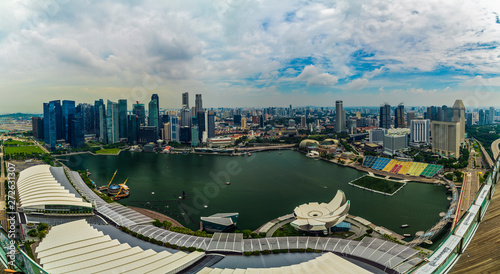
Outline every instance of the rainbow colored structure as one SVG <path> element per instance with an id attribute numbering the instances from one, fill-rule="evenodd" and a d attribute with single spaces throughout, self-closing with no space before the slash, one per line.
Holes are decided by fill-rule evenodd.
<path id="1" fill-rule="evenodd" d="M 362 166 L 376 170 L 380 170 L 385 172 L 404 175 L 417 176 L 415 177 L 421 176 L 429 178 L 433 177 L 443 169 L 443 166 L 439 165 L 430 164 L 417 162 L 405 162 L 387 158 L 370 156 L 366 156 L 363 162 Z"/>

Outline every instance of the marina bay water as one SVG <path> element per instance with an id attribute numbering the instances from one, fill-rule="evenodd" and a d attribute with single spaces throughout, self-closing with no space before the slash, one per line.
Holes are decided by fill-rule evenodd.
<path id="1" fill-rule="evenodd" d="M 93 174 L 89 177 L 96 182 L 97 186 L 106 185 L 116 169 L 119 169 L 113 183 L 121 183 L 129 178 L 127 184 L 131 190 L 131 196 L 119 201 L 127 205 L 151 209 L 172 217 L 191 229 L 198 229 L 200 217 L 222 212 L 239 212 L 238 229 L 256 229 L 268 221 L 293 212 L 294 208 L 302 203 L 315 202 L 330 202 L 338 189 L 343 190 L 351 204 L 350 214 L 362 217 L 377 225 L 385 227 L 401 234 L 427 230 L 439 220 L 439 213 L 446 211 L 449 205 L 447 189 L 443 186 L 411 182 L 392 197 L 371 192 L 348 185 L 348 182 L 366 174 L 357 170 L 322 161 L 315 161 L 298 152 L 290 151 L 255 153 L 251 156 L 235 156 L 163 154 L 124 151 L 117 156 L 82 154 L 59 157 L 73 170 L 87 169 Z M 184 199 L 178 199 L 184 190 L 188 196 Z M 410 228 L 400 229 L 401 224 L 409 224 Z"/>

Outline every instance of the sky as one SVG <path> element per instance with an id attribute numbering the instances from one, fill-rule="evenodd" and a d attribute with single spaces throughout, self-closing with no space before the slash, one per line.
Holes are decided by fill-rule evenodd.
<path id="1" fill-rule="evenodd" d="M 224 0 L 196 1 L 192 0 L 144 1 L 139 0 L 121 1 L 18 0 L 0 2 L 0 113 L 26 112 L 42 113 L 42 103 L 52 100 L 74 100 L 78 103 L 91 103 L 100 98 L 113 100 L 128 99 L 129 107 L 137 101 L 147 103 L 153 93 L 159 94 L 161 108 L 181 108 L 181 93 L 190 92 L 190 104 L 194 104 L 194 94 L 202 94 L 204 107 L 249 107 L 292 106 L 335 106 L 335 100 L 344 100 L 344 106 L 377 106 L 383 103 L 396 104 L 403 103 L 408 106 L 453 105 L 454 99 L 462 99 L 467 107 L 498 106 L 500 101 L 500 1 L 484 0 L 422 0 L 418 1 L 358 0 L 303 1 L 299 0 Z"/>

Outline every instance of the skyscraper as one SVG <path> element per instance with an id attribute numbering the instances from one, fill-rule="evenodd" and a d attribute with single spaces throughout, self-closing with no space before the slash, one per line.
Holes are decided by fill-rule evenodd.
<path id="1" fill-rule="evenodd" d="M 171 141 L 179 142 L 180 141 L 179 136 L 179 120 L 178 116 L 174 115 L 172 115 L 170 116 L 171 132 Z"/>
<path id="2" fill-rule="evenodd" d="M 196 94 L 195 107 L 195 111 L 194 115 L 196 115 L 200 112 L 203 112 L 202 99 L 202 95 L 200 94 Z"/>
<path id="3" fill-rule="evenodd" d="M 184 92 L 183 94 L 182 92 L 182 108 L 184 108 L 184 107 L 189 109 L 189 97 L 188 92 Z"/>
<path id="4" fill-rule="evenodd" d="M 208 138 L 212 138 L 215 137 L 215 112 L 211 111 L 209 113 L 208 111 L 207 132 L 208 132 L 207 134 Z"/>
<path id="5" fill-rule="evenodd" d="M 495 121 L 495 118 L 494 120 L 495 114 L 495 109 L 494 107 L 490 107 L 489 110 L 489 121 L 492 125 Z"/>
<path id="6" fill-rule="evenodd" d="M 106 106 L 103 104 L 99 104 L 98 110 L 98 114 L 99 120 L 98 118 L 99 123 L 98 127 L 100 133 L 98 138 L 99 142 L 103 143 L 107 143 L 108 141 L 108 137 L 107 139 L 108 134 L 107 125 L 107 119 Z"/>
<path id="7" fill-rule="evenodd" d="M 68 132 L 69 130 L 69 141 L 70 145 L 74 148 L 82 147 L 85 143 L 84 134 L 84 120 L 83 122 L 84 113 L 82 112 L 76 112 L 75 114 L 70 116 L 69 125 Z"/>
<path id="8" fill-rule="evenodd" d="M 34 138 L 38 139 L 39 140 L 43 140 L 44 138 L 44 121 L 43 117 L 32 117 L 32 129 Z"/>
<path id="9" fill-rule="evenodd" d="M 57 141 L 63 137 L 62 113 L 61 105 L 60 100 L 55 100 L 43 104 L 44 112 L 44 135 L 45 145 L 52 150 L 56 148 Z"/>
<path id="10" fill-rule="evenodd" d="M 125 99 L 118 100 L 119 115 L 118 113 L 119 119 L 119 138 L 128 138 L 128 119 L 127 114 L 128 116 L 127 109 L 127 100 Z"/>
<path id="11" fill-rule="evenodd" d="M 140 121 L 138 116 L 134 114 L 127 116 L 128 127 L 128 143 L 132 145 L 134 145 L 138 144 L 138 134 L 140 127 Z"/>
<path id="12" fill-rule="evenodd" d="M 415 120 L 416 116 L 415 117 L 415 112 L 413 111 L 409 111 L 407 114 L 406 124 L 408 128 L 409 127 L 411 126 L 411 121 L 414 120 Z"/>
<path id="13" fill-rule="evenodd" d="M 390 105 L 386 103 L 380 107 L 380 118 L 379 127 L 387 129 L 389 129 L 391 125 L 391 109 Z"/>
<path id="14" fill-rule="evenodd" d="M 96 138 L 100 138 L 101 133 L 100 128 L 100 123 L 101 125 L 100 118 L 100 112 L 101 106 L 105 105 L 104 104 L 103 99 L 98 99 L 100 100 L 96 100 L 94 104 L 94 128 L 96 136 Z"/>
<path id="15" fill-rule="evenodd" d="M 63 134 L 63 138 L 68 142 L 70 142 L 70 133 L 69 126 L 70 122 L 74 117 L 76 109 L 75 108 L 75 101 L 67 100 L 63 100 L 62 104 Z"/>
<path id="16" fill-rule="evenodd" d="M 107 102 L 106 116 L 107 136 L 107 144 L 111 144 L 119 142 L 119 112 L 118 103 L 113 102 L 109 100 Z"/>
<path id="17" fill-rule="evenodd" d="M 145 125 L 145 108 L 144 104 L 136 103 L 137 104 L 133 104 L 133 114 L 137 115 L 140 123 L 141 125 Z"/>
<path id="18" fill-rule="evenodd" d="M 479 110 L 479 119 L 478 124 L 481 125 L 485 125 L 486 123 L 486 119 L 485 119 L 486 117 L 485 113 L 483 109 Z"/>
<path id="19" fill-rule="evenodd" d="M 149 114 L 148 117 L 148 126 L 156 127 L 156 131 L 157 135 L 160 131 L 159 118 L 159 110 L 158 105 L 157 96 L 155 93 L 152 97 L 151 101 L 149 102 L 148 109 Z"/>
<path id="20" fill-rule="evenodd" d="M 343 109 L 343 101 L 339 100 L 337 100 L 336 103 L 336 121 L 335 130 L 338 134 L 339 133 L 345 130 L 346 124 L 344 123 L 346 123 L 345 119 L 346 119 L 345 115 L 345 111 Z"/>
<path id="21" fill-rule="evenodd" d="M 82 113 L 83 121 L 83 130 L 84 134 L 88 134 L 88 135 L 92 134 L 96 134 L 95 129 L 95 110 L 93 105 L 84 103 L 80 103 L 76 108 L 76 113 L 80 112 Z"/>
<path id="22" fill-rule="evenodd" d="M 451 121 L 454 122 L 459 122 L 459 132 L 460 134 L 459 139 L 462 144 L 465 140 L 465 107 L 462 101 L 463 100 L 456 100 L 453 106 L 452 113 L 452 117 Z"/>
<path id="23" fill-rule="evenodd" d="M 405 127 L 404 116 L 404 106 L 401 102 L 395 109 L 395 120 L 394 127 L 397 128 L 403 128 Z"/>

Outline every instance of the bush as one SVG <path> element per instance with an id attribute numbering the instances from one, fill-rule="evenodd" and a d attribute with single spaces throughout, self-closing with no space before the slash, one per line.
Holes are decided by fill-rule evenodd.
<path id="1" fill-rule="evenodd" d="M 38 236 L 38 233 L 36 229 L 32 229 L 28 231 L 27 234 L 32 237 L 34 237 Z"/>
<path id="2" fill-rule="evenodd" d="M 307 247 L 306 252 L 311 253 L 309 252 L 313 252 L 313 249 L 312 248 L 308 248 Z"/>
<path id="3" fill-rule="evenodd" d="M 255 233 L 251 233 L 251 237 L 255 239 L 260 238 L 262 238 L 259 234 Z"/>
<path id="4" fill-rule="evenodd" d="M 189 247 L 188 250 L 189 252 L 193 252 L 197 250 L 196 249 L 195 247 Z"/>
<path id="5" fill-rule="evenodd" d="M 138 234 L 136 232 L 132 232 L 131 235 L 135 237 L 138 237 Z"/>
<path id="6" fill-rule="evenodd" d="M 152 224 L 157 227 L 162 227 L 163 225 L 164 224 L 157 219 L 155 219 Z"/>
<path id="7" fill-rule="evenodd" d="M 164 221 L 162 224 L 162 225 L 165 229 L 169 229 L 172 225 L 172 223 L 168 221 Z"/>
<path id="8" fill-rule="evenodd" d="M 314 252 L 319 253 L 324 252 L 321 250 L 314 250 Z"/>
<path id="9" fill-rule="evenodd" d="M 290 249 L 290 252 L 294 252 L 292 253 L 298 252 L 298 249 Z"/>
<path id="10" fill-rule="evenodd" d="M 271 254 L 271 251 L 269 250 L 264 250 L 263 249 L 262 254 L 265 255 Z"/>
<path id="11" fill-rule="evenodd" d="M 154 244 L 158 243 L 157 242 L 157 240 L 153 238 L 152 237 L 149 241 Z"/>
<path id="12" fill-rule="evenodd" d="M 166 247 L 171 247 L 171 244 L 169 242 L 165 242 L 164 245 Z"/>
<path id="13" fill-rule="evenodd" d="M 281 251 L 277 249 L 272 251 L 274 255 L 275 254 L 279 254 L 280 252 Z"/>
<path id="14" fill-rule="evenodd" d="M 204 250 L 200 248 L 196 249 L 196 251 L 203 252 Z"/>
<path id="15" fill-rule="evenodd" d="M 144 235 L 143 240 L 148 241 L 150 241 L 150 238 L 146 236 L 145 237 Z"/>
<path id="16" fill-rule="evenodd" d="M 286 249 L 281 249 L 280 252 L 283 253 L 287 253 L 290 251 Z"/>
<path id="17" fill-rule="evenodd" d="M 48 228 L 48 224 L 44 223 L 40 223 L 38 226 L 38 231 L 42 231 L 47 229 Z"/>
<path id="18" fill-rule="evenodd" d="M 171 247 L 172 249 L 176 249 L 179 247 L 175 244 L 172 244 Z"/>
<path id="19" fill-rule="evenodd" d="M 251 254 L 256 255 L 260 255 L 260 251 L 255 251 Z"/>
<path id="20" fill-rule="evenodd" d="M 253 254 L 252 253 L 251 251 L 245 251 L 244 254 L 245 256 L 249 256 Z"/>
<path id="21" fill-rule="evenodd" d="M 366 230 L 366 233 L 370 234 L 373 233 L 373 229 L 371 228 L 370 228 Z"/>
<path id="22" fill-rule="evenodd" d="M 307 251 L 305 249 L 301 248 L 297 250 L 299 251 L 297 252 L 301 253 L 305 253 Z"/>
<path id="23" fill-rule="evenodd" d="M 179 249 L 183 251 L 186 251 L 187 249 L 187 247 L 183 246 L 182 245 Z"/>

